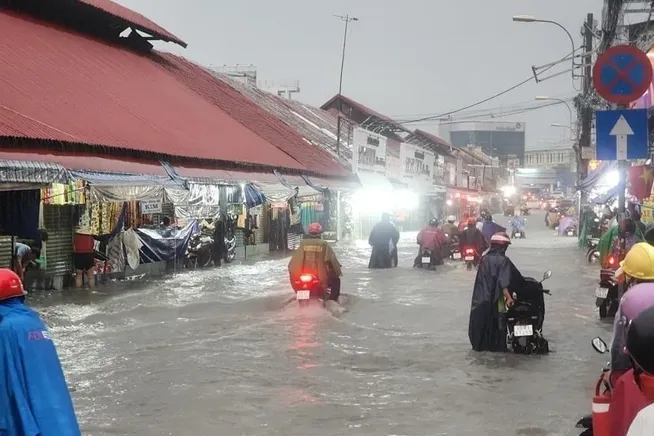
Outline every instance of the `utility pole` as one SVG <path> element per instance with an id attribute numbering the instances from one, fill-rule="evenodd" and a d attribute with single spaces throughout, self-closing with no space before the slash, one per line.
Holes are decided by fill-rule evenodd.
<path id="1" fill-rule="evenodd" d="M 593 112 L 593 108 L 589 103 L 589 99 L 593 89 L 592 78 L 592 62 L 593 40 L 593 33 L 594 21 L 593 14 L 589 12 L 583 29 L 584 41 L 584 59 L 583 88 L 581 93 L 578 97 L 578 105 L 581 105 L 581 130 L 579 139 L 578 156 L 578 183 L 587 177 L 589 160 L 583 157 L 591 150 L 591 144 Z M 586 195 L 583 189 L 580 193 L 580 203 L 579 212 L 581 217 L 581 205 L 585 204 L 586 200 Z"/>
<path id="2" fill-rule="evenodd" d="M 344 66 L 347 38 L 348 26 L 350 22 L 358 21 L 358 18 L 347 15 L 343 16 L 339 15 L 334 15 L 338 18 L 345 22 L 342 52 L 342 56 L 340 70 L 339 85 L 337 101 L 337 108 L 338 112 L 337 117 L 337 127 L 336 150 L 337 156 L 340 156 L 340 145 L 341 131 L 342 95 L 342 87 Z M 352 164 L 355 165 L 354 161 Z"/>

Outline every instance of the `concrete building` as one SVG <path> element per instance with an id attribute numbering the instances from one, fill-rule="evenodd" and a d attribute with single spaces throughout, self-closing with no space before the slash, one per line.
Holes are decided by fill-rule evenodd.
<path id="1" fill-rule="evenodd" d="M 526 150 L 525 154 L 524 167 L 527 168 L 564 169 L 574 172 L 576 171 L 576 158 L 574 150 L 571 148 L 542 148 L 538 149 L 532 149 Z"/>
<path id="2" fill-rule="evenodd" d="M 439 126 L 439 135 L 456 147 L 464 148 L 469 147 L 479 147 L 486 155 L 499 159 L 501 166 L 508 167 L 508 160 L 518 159 L 521 166 L 524 162 L 525 146 L 525 122 L 518 122 L 492 121 L 443 121 Z"/>

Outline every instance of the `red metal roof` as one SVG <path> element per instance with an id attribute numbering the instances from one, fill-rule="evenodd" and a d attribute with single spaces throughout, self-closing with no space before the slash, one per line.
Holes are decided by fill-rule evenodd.
<path id="1" fill-rule="evenodd" d="M 57 153 L 47 150 L 20 151 L 5 148 L 0 150 L 0 161 L 30 161 L 54 163 L 58 164 L 69 170 L 83 170 L 99 172 L 107 172 L 151 175 L 168 176 L 167 172 L 160 164 L 156 162 L 133 159 L 117 159 L 82 153 Z"/>
<path id="2" fill-rule="evenodd" d="M 148 56 L 114 46 L 3 9 L 0 13 L 0 26 L 3 30 L 0 48 L 0 136 L 70 142 L 94 146 L 216 161 L 234 162 L 307 171 L 306 167 L 271 143 L 262 135 L 256 134 L 217 105 L 200 96 L 183 83 L 179 74 L 174 75 L 160 66 L 163 61 L 156 53 Z M 193 77 L 185 81 L 193 83 Z M 311 147 L 305 153 L 311 154 Z"/>
<path id="3" fill-rule="evenodd" d="M 219 79 L 212 73 L 204 68 L 181 57 L 166 53 L 160 54 L 165 61 L 161 64 L 183 83 L 213 104 L 219 107 L 235 119 L 267 141 L 294 158 L 307 169 L 318 174 L 329 176 L 347 176 L 351 173 L 328 152 L 314 145 L 304 138 L 301 134 L 274 115 L 259 106 L 249 98 Z"/>
<path id="4" fill-rule="evenodd" d="M 162 27 L 140 14 L 110 0 L 76 0 L 117 18 L 124 20 L 134 28 L 145 32 L 164 41 L 173 42 L 183 47 L 187 47 L 187 43 L 177 37 Z"/>

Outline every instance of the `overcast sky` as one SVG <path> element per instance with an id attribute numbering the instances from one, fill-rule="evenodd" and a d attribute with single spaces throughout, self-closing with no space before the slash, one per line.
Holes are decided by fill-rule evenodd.
<path id="1" fill-rule="evenodd" d="M 599 21 L 602 5 L 602 0 L 470 0 L 466 1 L 424 0 L 333 0 L 326 2 L 314 0 L 252 0 L 243 2 L 219 0 L 117 0 L 123 4 L 147 16 L 188 43 L 187 50 L 168 43 L 158 48 L 175 52 L 204 65 L 255 64 L 258 70 L 259 80 L 299 79 L 302 90 L 297 99 L 318 106 L 337 93 L 343 30 L 343 23 L 332 14 L 351 14 L 360 19 L 352 25 L 348 40 L 343 90 L 344 94 L 384 114 L 403 119 L 414 119 L 426 114 L 440 114 L 478 101 L 529 77 L 532 64 L 541 65 L 561 58 L 571 51 L 570 41 L 562 30 L 553 25 L 534 23 L 513 23 L 511 17 L 517 14 L 528 14 L 560 22 L 573 34 L 577 48 L 581 43 L 580 28 L 588 12 L 593 12 Z M 560 143 L 567 135 L 566 129 L 551 127 L 552 123 L 569 124 L 566 106 L 560 106 L 510 116 L 505 120 L 526 122 L 528 147 Z M 500 116 L 500 111 L 517 104 L 532 104 L 535 94 L 566 99 L 576 94 L 568 74 L 537 84 L 531 83 L 475 109 L 490 109 Z M 438 125 L 433 123 L 415 126 L 438 133 Z"/>

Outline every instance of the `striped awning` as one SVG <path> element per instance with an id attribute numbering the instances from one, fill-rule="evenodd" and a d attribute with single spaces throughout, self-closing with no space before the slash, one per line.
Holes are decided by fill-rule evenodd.
<path id="1" fill-rule="evenodd" d="M 9 160 L 0 160 L 0 183 L 8 184 L 11 183 L 26 183 L 42 185 L 48 184 L 56 182 L 65 183 L 70 179 L 67 170 L 59 164 L 46 162 Z"/>

